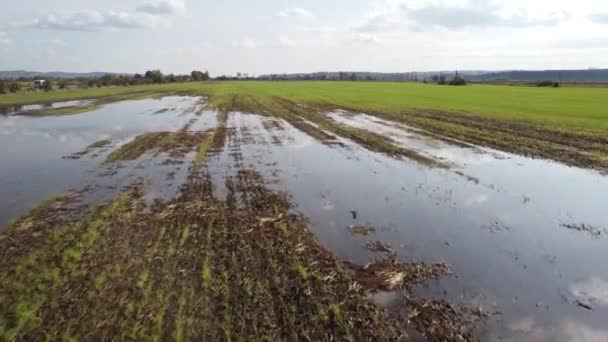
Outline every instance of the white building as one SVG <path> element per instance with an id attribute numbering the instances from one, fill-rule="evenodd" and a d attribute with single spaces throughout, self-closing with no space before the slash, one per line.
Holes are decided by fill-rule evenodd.
<path id="1" fill-rule="evenodd" d="M 40 89 L 44 88 L 47 82 L 45 81 L 47 80 L 35 80 L 33 83 L 33 88 L 36 89 Z"/>

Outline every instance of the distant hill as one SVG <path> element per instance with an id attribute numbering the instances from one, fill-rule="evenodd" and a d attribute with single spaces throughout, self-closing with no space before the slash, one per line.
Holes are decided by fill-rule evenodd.
<path id="1" fill-rule="evenodd" d="M 584 70 L 555 70 L 533 71 L 520 70 L 510 71 L 490 72 L 471 77 L 470 80 L 477 81 L 518 81 L 522 82 L 529 81 L 549 80 L 567 82 L 608 82 L 608 69 L 588 69 Z"/>
<path id="2" fill-rule="evenodd" d="M 534 71 L 518 70 L 498 71 L 466 70 L 458 71 L 461 76 L 470 81 L 487 82 L 505 81 L 524 82 L 532 82 L 542 80 L 548 80 L 568 82 L 608 82 L 608 69 L 588 69 L 584 70 L 550 70 Z M 258 79 L 273 80 L 350 80 L 354 79 L 361 80 L 394 81 L 422 81 L 426 80 L 430 81 L 435 76 L 445 75 L 449 80 L 455 73 L 455 71 L 437 71 L 390 73 L 364 72 L 348 72 L 324 72 L 308 73 L 286 74 L 276 74 L 264 75 L 257 77 Z"/>
<path id="3" fill-rule="evenodd" d="M 127 75 L 127 74 L 100 72 L 81 73 L 67 72 L 55 71 L 57 72 L 39 72 L 31 71 L 17 70 L 15 71 L 0 71 L 0 79 L 11 79 L 28 78 L 32 78 L 38 76 L 42 78 L 98 78 L 102 77 L 107 74 L 118 75 Z"/>

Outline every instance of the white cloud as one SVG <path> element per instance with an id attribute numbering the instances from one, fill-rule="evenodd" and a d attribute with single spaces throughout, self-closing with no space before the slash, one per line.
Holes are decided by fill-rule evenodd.
<path id="1" fill-rule="evenodd" d="M 134 29 L 163 27 L 168 26 L 169 22 L 157 16 L 146 14 L 134 14 L 123 11 L 114 11 L 102 12 L 95 10 L 82 10 L 77 12 L 57 14 L 49 14 L 24 24 L 16 24 L 19 26 L 30 28 L 78 31 L 96 31 L 106 29 Z"/>
<path id="2" fill-rule="evenodd" d="M 184 15 L 186 12 L 186 5 L 185 0 L 159 0 L 155 1 L 149 1 L 137 7 L 136 11 L 140 12 L 157 15 Z"/>
<path id="3" fill-rule="evenodd" d="M 12 41 L 5 32 L 0 31 L 0 45 L 8 45 L 12 44 Z"/>
<path id="4" fill-rule="evenodd" d="M 589 18 L 590 18 L 592 22 L 600 24 L 608 24 L 608 12 L 604 12 L 606 13 L 599 13 L 590 15 Z"/>
<path id="5" fill-rule="evenodd" d="M 58 39 L 53 39 L 49 40 L 49 42 L 50 44 L 55 46 L 62 47 L 67 46 L 67 44 L 64 40 Z"/>
<path id="6" fill-rule="evenodd" d="M 414 31 L 421 31 L 427 28 L 444 28 L 452 30 L 479 27 L 513 27 L 548 26 L 555 25 L 566 18 L 566 12 L 562 10 L 556 10 L 551 7 L 547 7 L 542 11 L 534 13 L 527 8 L 522 6 L 516 7 L 511 3 L 488 0 L 444 0 L 426 1 L 386 0 L 370 11 L 364 21 L 354 27 L 357 32 L 382 32 L 404 27 Z"/>
<path id="7" fill-rule="evenodd" d="M 233 46 L 237 48 L 252 49 L 258 48 L 260 44 L 255 40 L 251 38 L 245 38 L 238 41 L 233 42 Z"/>
<path id="8" fill-rule="evenodd" d="M 309 19 L 315 18 L 314 17 L 314 15 L 309 11 L 303 8 L 289 8 L 279 12 L 278 16 L 285 18 Z"/>
<path id="9" fill-rule="evenodd" d="M 286 35 L 281 35 L 279 38 L 279 45 L 282 47 L 293 47 L 297 44 L 295 42 Z"/>

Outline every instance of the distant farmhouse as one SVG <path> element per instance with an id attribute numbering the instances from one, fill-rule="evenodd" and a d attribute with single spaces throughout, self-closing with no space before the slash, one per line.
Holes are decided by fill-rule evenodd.
<path id="1" fill-rule="evenodd" d="M 36 89 L 44 89 L 46 85 L 47 81 L 45 80 L 35 80 L 33 83 L 33 88 Z"/>

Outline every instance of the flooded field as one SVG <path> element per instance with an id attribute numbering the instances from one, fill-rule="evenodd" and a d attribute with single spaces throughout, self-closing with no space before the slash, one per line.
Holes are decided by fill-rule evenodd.
<path id="1" fill-rule="evenodd" d="M 545 160 L 529 158 L 464 143 L 365 114 L 330 110 L 316 115 L 293 117 L 306 109 L 293 109 L 294 114 L 262 115 L 244 112 L 218 112 L 208 109 L 201 97 L 166 97 L 114 103 L 92 111 L 68 116 L 37 117 L 11 114 L 0 116 L 0 144 L 9 148 L 0 149 L 0 227 L 5 227 L 51 196 L 67 194 L 79 198 L 67 207 L 96 205 L 116 200 L 126 189 L 137 189 L 133 207 L 152 203 L 151 218 L 124 215 L 136 231 L 129 239 L 146 235 L 145 224 L 161 223 L 173 227 L 175 222 L 194 220 L 197 214 L 219 223 L 228 214 L 242 210 L 256 215 L 239 218 L 233 224 L 307 225 L 322 246 L 348 265 L 371 265 L 367 268 L 346 266 L 365 289 L 368 285 L 362 274 L 371 273 L 386 260 L 412 265 L 423 262 L 434 267 L 407 286 L 391 286 L 417 274 L 413 269 L 392 269 L 387 281 L 365 296 L 386 310 L 414 337 L 413 329 L 435 341 L 442 338 L 518 341 L 602 341 L 608 338 L 608 268 L 603 265 L 608 255 L 608 178 L 600 173 Z M 190 229 L 178 232 L 171 241 L 163 229 L 158 241 L 167 242 L 167 249 L 154 250 L 149 259 L 162 258 L 163 267 L 191 268 L 187 257 L 174 250 L 188 251 Z M 476 322 L 473 336 L 455 328 L 440 336 L 428 331 L 438 311 L 462 313 L 452 324 Z M 164 298 L 169 309 L 159 309 L 164 315 L 177 317 L 175 324 L 159 330 L 158 337 L 178 330 L 182 309 L 197 312 L 185 303 L 197 294 L 188 292 L 173 303 L 170 290 Z M 329 289 L 310 280 L 307 268 L 316 268 L 314 257 L 305 254 L 286 257 L 313 293 L 330 293 Z M 216 238 L 227 247 L 243 248 L 243 254 L 226 254 L 222 260 L 228 265 L 264 246 L 253 247 L 231 239 L 222 242 L 223 233 Z M 375 311 L 358 302 L 343 307 L 345 318 L 352 312 L 364 312 L 375 329 L 384 325 Z M 368 325 L 350 325 L 337 319 L 336 336 L 348 336 L 350 327 L 363 330 Z M 308 248 L 323 256 L 304 233 L 290 249 Z M 55 330 L 29 322 L 29 337 Z M 336 289 L 358 292 L 347 286 L 340 275 L 336 281 L 326 280 Z M 151 273 L 142 272 L 144 286 L 148 277 L 162 276 L 152 262 Z M 57 302 L 80 312 L 73 299 L 58 298 Z M 374 134 L 384 136 L 383 145 L 376 148 L 368 138 Z M 115 243 L 105 242 L 114 254 L 124 253 Z M 153 203 L 168 200 L 157 214 Z M 264 296 L 278 295 L 253 285 Z M 330 268 L 328 256 L 318 274 Z M 49 313 L 48 322 L 63 321 Z M 185 207 L 182 218 L 173 208 Z M 281 312 L 281 304 L 273 308 L 278 317 Z M 185 326 L 193 328 L 197 325 L 185 319 Z M 312 323 L 319 319 L 300 314 Z M 202 196 L 195 206 L 191 197 Z M 240 302 L 227 294 L 232 305 Z M 12 230 L 25 226 L 23 219 Z M 311 331 L 310 337 L 326 338 Z M 250 269 L 264 268 L 254 262 Z M 121 233 L 108 226 L 106 232 Z M 135 313 L 126 320 L 144 316 Z M 11 275 L 2 278 L 3 282 L 11 281 Z M 305 300 L 298 305 L 315 305 Z M 238 234 L 252 234 L 247 228 Z M 271 205 L 261 205 L 272 197 Z M 72 281 L 83 275 L 77 271 Z M 218 246 L 213 253 L 224 253 Z M 45 217 L 44 223 L 57 218 Z M 1 257 L 12 257 L 9 251 Z"/>

